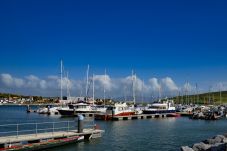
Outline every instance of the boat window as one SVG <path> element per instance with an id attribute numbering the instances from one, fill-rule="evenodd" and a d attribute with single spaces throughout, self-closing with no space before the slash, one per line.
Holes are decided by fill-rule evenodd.
<path id="1" fill-rule="evenodd" d="M 115 107 L 107 107 L 107 110 L 111 110 L 115 109 Z"/>
<path id="2" fill-rule="evenodd" d="M 73 105 L 69 105 L 69 109 L 73 109 L 74 108 Z"/>
<path id="3" fill-rule="evenodd" d="M 153 109 L 168 109 L 164 106 L 151 106 L 148 108 Z"/>

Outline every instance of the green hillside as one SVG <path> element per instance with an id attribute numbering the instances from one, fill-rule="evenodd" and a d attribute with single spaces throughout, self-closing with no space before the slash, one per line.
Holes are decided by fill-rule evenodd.
<path id="1" fill-rule="evenodd" d="M 187 95 L 182 96 L 178 96 L 173 98 L 174 102 L 178 104 L 178 103 L 185 104 L 193 103 L 200 104 L 209 104 L 214 105 L 223 104 L 227 104 L 227 91 L 222 91 L 220 92 L 214 92 L 206 93 L 195 95 L 191 95 L 185 96 Z"/>

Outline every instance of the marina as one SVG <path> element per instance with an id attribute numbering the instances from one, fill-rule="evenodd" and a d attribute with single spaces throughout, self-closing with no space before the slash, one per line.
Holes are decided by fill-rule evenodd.
<path id="1" fill-rule="evenodd" d="M 138 150 L 142 150 L 150 146 L 152 150 L 163 151 L 161 150 L 173 151 L 177 150 L 183 145 L 190 145 L 206 138 L 212 137 L 218 133 L 225 133 L 225 127 L 226 119 L 221 119 L 216 122 L 208 122 L 199 120 L 193 120 L 187 117 L 176 118 L 176 117 L 170 118 L 165 115 L 154 115 L 146 114 L 115 117 L 114 122 L 110 122 L 95 120 L 96 130 L 103 130 L 106 132 L 102 133 L 102 137 L 97 139 L 90 139 L 89 142 L 81 140 L 80 135 L 78 138 L 77 129 L 77 124 L 78 117 L 63 117 L 59 115 L 49 115 L 34 113 L 33 112 L 29 113 L 26 112 L 26 106 L 6 106 L 2 105 L 0 110 L 0 114 L 7 114 L 9 121 L 5 120 L 0 116 L 0 123 L 4 125 L 5 122 L 13 124 L 19 121 L 30 123 L 35 120 L 44 124 L 38 125 L 38 129 L 44 129 L 49 129 L 49 131 L 36 136 L 35 131 L 33 131 L 32 138 L 38 138 L 39 141 L 33 142 L 33 146 L 44 146 L 48 148 L 48 150 L 55 150 L 59 151 L 62 150 L 69 151 L 73 148 L 79 148 L 82 144 L 83 148 L 97 150 L 103 149 L 107 147 L 107 144 L 111 145 L 112 150 L 124 150 L 126 148 L 134 151 Z M 91 117 L 87 116 L 90 122 L 88 125 L 91 125 L 90 128 L 85 127 L 84 133 L 90 130 L 89 135 L 94 132 L 94 125 L 93 116 Z M 129 141 L 132 143 L 138 142 L 138 138 L 141 144 L 134 148 L 125 144 Z M 159 137 L 166 138 L 162 140 L 168 142 L 166 145 L 162 145 L 155 139 Z M 26 148 L 31 142 L 27 140 L 28 141 L 22 141 L 21 143 L 17 141 L 15 145 L 19 145 L 23 144 Z M 53 139 L 58 137 L 63 134 L 68 137 L 65 138 Z M 194 138 L 194 134 L 200 132 L 200 137 Z M 34 124 L 27 127 L 31 129 L 36 129 Z M 137 139 L 129 138 L 131 136 L 136 136 Z M 61 127 L 65 128 L 63 132 L 59 129 Z M 13 137 L 16 141 L 16 131 Z M 74 130 L 70 131 L 70 127 L 74 127 Z M 119 140 L 124 143 L 119 145 Z M 56 128 L 53 134 L 53 127 Z M 121 146 L 122 149 L 120 149 L 116 146 Z M 149 137 L 149 142 L 145 141 Z M 61 146 L 56 148 L 56 144 Z M 61 123 L 62 122 L 58 127 L 57 123 Z M 47 125 L 49 124 L 47 127 L 41 125 Z M 14 126 L 14 132 L 16 129 L 14 124 Z M 48 134 L 49 138 L 45 138 Z M 187 135 L 187 139 L 183 138 Z M 111 140 L 111 144 L 107 143 Z M 67 125 L 67 120 L 70 121 Z M 174 138 L 169 136 L 174 135 Z M 5 143 L 6 148 L 8 143 Z M 17 116 L 17 119 L 13 118 Z M 42 133 L 41 130 L 38 133 Z M 147 145 L 143 144 L 147 142 Z M 68 129 L 68 125 L 69 125 L 69 132 Z M 206 129 L 203 128 L 205 125 Z M 209 130 L 209 133 L 206 131 Z M 133 130 L 137 129 L 137 131 Z M 100 135 L 96 135 L 95 137 Z M 45 144 L 47 145 L 40 145 Z"/>
<path id="2" fill-rule="evenodd" d="M 70 0 L 63 1 L 59 0 L 0 0 L 0 48 L 1 52 L 0 67 L 0 151 L 181 151 L 227 151 L 227 18 L 227 0 L 210 0 L 200 1 L 196 0 L 182 1 L 178 0 L 174 1 L 164 0 L 160 1 L 150 0 L 137 1 L 125 0 L 109 1 L 103 0 L 99 1 L 89 0 L 84 1 Z"/>

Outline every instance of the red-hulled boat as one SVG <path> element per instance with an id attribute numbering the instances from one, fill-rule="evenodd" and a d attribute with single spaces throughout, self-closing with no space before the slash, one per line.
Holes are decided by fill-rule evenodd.
<path id="1" fill-rule="evenodd" d="M 106 113 L 103 113 L 95 114 L 95 119 L 104 120 L 111 120 L 113 117 L 118 116 L 126 116 L 135 115 L 135 110 L 131 108 L 129 108 L 129 106 L 125 103 L 117 103 L 113 106 L 111 106 L 106 109 Z"/>

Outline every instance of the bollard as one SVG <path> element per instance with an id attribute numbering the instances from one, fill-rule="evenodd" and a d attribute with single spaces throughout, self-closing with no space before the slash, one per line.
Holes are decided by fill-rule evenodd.
<path id="1" fill-rule="evenodd" d="M 30 111 L 30 107 L 31 106 L 27 105 L 27 113 L 30 113 L 31 109 Z"/>
<path id="2" fill-rule="evenodd" d="M 52 114 L 50 112 L 50 105 L 48 105 L 47 108 L 48 111 L 47 112 L 48 115 Z"/>
<path id="3" fill-rule="evenodd" d="M 84 121 L 84 116 L 82 115 L 78 115 L 78 133 L 82 133 L 83 131 L 84 126 L 84 122 L 83 119 Z"/>

